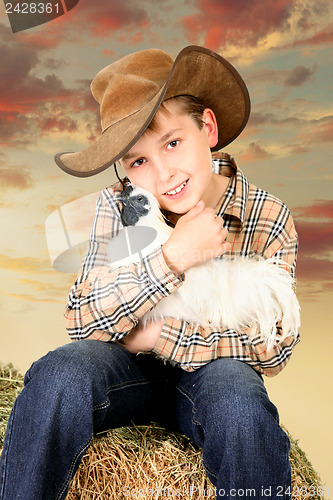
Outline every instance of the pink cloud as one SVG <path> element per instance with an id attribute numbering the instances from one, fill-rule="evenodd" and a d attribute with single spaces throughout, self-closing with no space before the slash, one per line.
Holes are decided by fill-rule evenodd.
<path id="1" fill-rule="evenodd" d="M 324 218 L 333 219 L 333 200 L 315 200 L 313 204 L 309 206 L 303 207 L 293 207 L 293 213 L 294 217 L 317 218 Z"/>
<path id="2" fill-rule="evenodd" d="M 331 256 L 333 249 L 333 228 L 331 220 L 333 219 L 333 201 L 329 200 L 315 200 L 311 205 L 302 207 L 294 207 L 291 211 L 294 217 L 299 239 L 299 249 L 297 265 L 297 278 L 303 282 L 319 282 L 321 291 L 326 283 L 333 287 L 333 260 Z M 317 221 L 323 218 L 324 222 Z"/>
<path id="3" fill-rule="evenodd" d="M 330 256 L 333 249 L 333 232 L 332 223 L 318 223 L 310 222 L 308 223 L 298 222 L 296 217 L 296 227 L 299 237 L 299 250 L 296 269 L 296 275 L 298 280 L 302 282 L 317 282 L 321 292 L 325 286 L 333 287 L 333 261 Z"/>
<path id="4" fill-rule="evenodd" d="M 310 37 L 304 38 L 296 41 L 292 44 L 287 46 L 297 47 L 311 45 L 309 46 L 315 45 L 315 46 L 324 44 L 328 44 L 333 43 L 333 24 L 331 24 L 326 27 L 320 31 L 316 33 Z"/>
<path id="5" fill-rule="evenodd" d="M 63 131 L 72 132 L 77 130 L 77 124 L 72 118 L 68 118 L 48 117 L 50 118 L 45 118 L 40 121 L 39 125 L 42 132 L 57 131 Z"/>
<path id="6" fill-rule="evenodd" d="M 0 24 L 0 59 L 2 63 L 0 67 L 0 145 L 6 147 L 25 147 L 36 142 L 36 138 L 54 131 L 65 131 L 73 134 L 78 128 L 78 113 L 82 112 L 82 116 L 88 124 L 91 120 L 91 111 L 96 111 L 97 105 L 90 93 L 88 81 L 78 81 L 75 88 L 67 88 L 59 77 L 57 70 L 62 61 L 48 58 L 43 65 L 45 71 L 43 76 L 38 76 L 41 63 L 40 55 L 42 50 L 23 43 L 19 39 L 12 36 L 8 38 L 8 31 Z"/>
<path id="7" fill-rule="evenodd" d="M 316 256 L 327 257 L 333 249 L 333 227 L 331 222 L 324 222 L 320 223 L 316 222 L 305 222 L 299 221 L 295 217 L 296 225 L 296 229 L 298 233 L 300 241 L 300 252 L 307 255 Z"/>
<path id="8" fill-rule="evenodd" d="M 182 23 L 186 32 L 187 36 L 191 43 L 198 43 L 200 40 L 200 35 L 205 32 L 205 37 L 204 44 L 213 49 L 217 49 L 230 41 L 235 44 L 242 45 L 255 46 L 259 40 L 269 33 L 277 29 L 282 30 L 287 27 L 287 21 L 292 10 L 292 5 L 290 0 L 266 0 L 266 3 L 261 0 L 254 0 L 250 2 L 247 0 L 227 0 L 222 2 L 219 0 L 197 0 L 196 4 L 199 11 L 199 13 L 187 16 L 182 19 Z"/>
<path id="9" fill-rule="evenodd" d="M 291 31 L 291 25 L 289 21 L 295 10 L 295 2 L 288 0 L 254 0 L 250 2 L 246 0 L 196 0 L 196 6 L 199 12 L 194 14 L 184 16 L 181 21 L 188 39 L 192 43 L 201 43 L 204 33 L 204 44 L 214 50 L 224 47 L 228 42 L 243 47 L 253 47 L 270 33 L 277 31 L 283 33 L 290 32 L 296 41 L 288 46 L 307 45 L 316 45 L 333 42 L 333 25 L 331 24 L 314 34 L 313 30 L 318 26 L 318 21 L 328 18 L 329 9 L 323 2 L 303 5 L 299 3 L 298 7 L 301 7 L 300 16 L 295 29 L 294 24 Z"/>
<path id="10" fill-rule="evenodd" d="M 126 29 L 134 26 L 143 30 L 148 28 L 150 25 L 148 14 L 143 8 L 139 7 L 137 2 L 133 1 L 119 2 L 111 2 L 108 0 L 100 0 L 97 2 L 87 2 L 79 14 L 84 18 L 84 22 L 93 36 L 100 37 L 110 37 L 110 34 L 121 29 Z"/>
<path id="11" fill-rule="evenodd" d="M 321 282 L 321 287 L 328 286 L 326 285 L 332 286 L 333 282 L 333 261 L 328 259 L 321 259 L 314 256 L 305 256 L 300 252 L 297 263 L 296 270 L 297 280 L 304 282 L 314 282 L 312 281 Z"/>

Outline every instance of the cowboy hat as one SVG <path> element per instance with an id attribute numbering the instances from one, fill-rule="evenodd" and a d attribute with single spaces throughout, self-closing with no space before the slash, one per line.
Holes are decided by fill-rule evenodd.
<path id="1" fill-rule="evenodd" d="M 91 92 L 100 106 L 102 134 L 95 142 L 82 151 L 76 153 L 70 152 L 58 153 L 55 157 L 56 164 L 67 173 L 80 177 L 91 176 L 103 171 L 125 155 L 143 134 L 153 119 L 162 101 L 181 95 L 194 96 L 206 106 L 214 111 L 217 119 L 219 133 L 218 144 L 211 150 L 216 151 L 233 141 L 241 132 L 247 123 L 250 111 L 250 101 L 248 91 L 244 82 L 234 67 L 222 57 L 210 50 L 199 46 L 187 46 L 180 52 L 174 62 L 170 56 L 160 49 L 148 49 L 130 54 L 102 69 L 91 82 Z"/>

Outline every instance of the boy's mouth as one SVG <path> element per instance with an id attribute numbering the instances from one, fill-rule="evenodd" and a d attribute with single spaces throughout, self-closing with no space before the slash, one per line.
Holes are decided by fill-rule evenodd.
<path id="1" fill-rule="evenodd" d="M 187 184 L 189 179 L 187 179 L 187 180 L 177 186 L 171 190 L 167 192 L 164 193 L 164 195 L 170 197 L 174 197 L 177 195 L 178 195 L 183 192 L 184 189 Z"/>

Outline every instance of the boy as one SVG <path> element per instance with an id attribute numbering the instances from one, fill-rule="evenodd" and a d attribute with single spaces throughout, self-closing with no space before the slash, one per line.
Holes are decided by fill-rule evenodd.
<path id="1" fill-rule="evenodd" d="M 55 161 L 66 172 L 81 176 L 94 175 L 119 160 L 130 181 L 154 194 L 174 228 L 169 240 L 138 263 L 111 271 L 105 258 L 108 242 L 122 227 L 116 195 L 124 189 L 120 183 L 103 191 L 98 200 L 88 253 L 70 295 L 65 315 L 67 328 L 72 339 L 81 340 L 55 350 L 36 362 L 26 374 L 26 386 L 16 401 L 8 426 L 2 461 L 0 499 L 23 499 L 65 498 L 69 484 L 95 432 L 135 422 L 142 423 L 157 420 L 185 434 L 203 450 L 203 461 L 208 476 L 216 488 L 216 499 L 225 496 L 241 497 L 247 489 L 253 498 L 261 498 L 263 490 L 271 492 L 271 498 L 290 497 L 289 439 L 278 424 L 278 412 L 267 396 L 261 374 L 275 375 L 285 366 L 299 337 L 288 336 L 282 339 L 270 352 L 260 336 L 250 337 L 250 331 L 221 330 L 169 318 L 142 328 L 139 319 L 159 301 L 182 285 L 187 269 L 210 258 L 228 255 L 244 255 L 282 258 L 294 271 L 297 248 L 297 237 L 292 219 L 285 205 L 267 193 L 251 185 L 229 156 L 223 153 L 212 163 L 211 152 L 225 146 L 237 137 L 247 122 L 250 106 L 246 87 L 236 70 L 218 55 L 204 48 L 191 46 L 184 49 L 174 63 L 166 53 L 154 49 L 131 54 L 103 69 L 92 82 L 92 91 L 100 106 L 103 135 L 83 152 L 58 154 Z M 159 357 L 176 361 L 176 366 L 162 363 Z"/>

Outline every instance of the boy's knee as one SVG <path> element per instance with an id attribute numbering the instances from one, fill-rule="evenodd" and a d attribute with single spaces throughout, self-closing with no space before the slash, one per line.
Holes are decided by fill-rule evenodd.
<path id="1" fill-rule="evenodd" d="M 221 359 L 210 363 L 194 385 L 189 387 L 193 400 L 196 416 L 206 428 L 225 429 L 234 429 L 236 433 L 241 429 L 248 430 L 252 433 L 256 433 L 259 428 L 263 428 L 268 422 L 279 422 L 277 407 L 270 401 L 261 376 L 248 365 L 233 359 Z"/>
<path id="2" fill-rule="evenodd" d="M 101 371 L 103 365 L 110 356 L 110 349 L 114 350 L 115 358 L 119 356 L 118 349 L 120 347 L 115 344 L 108 344 L 101 342 L 89 340 L 84 340 L 76 342 L 70 343 L 51 351 L 33 363 L 25 376 L 25 385 L 33 379 L 35 382 L 40 381 L 44 387 L 49 384 L 54 385 L 67 384 L 76 386 L 80 381 L 87 383 L 89 379 Z"/>

